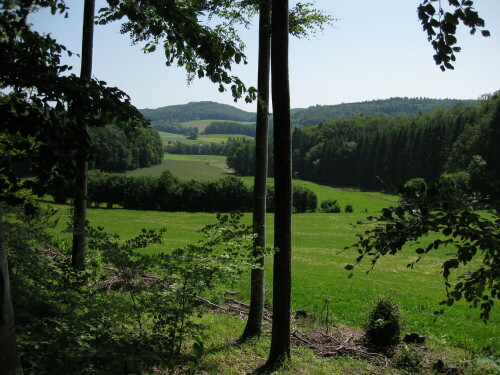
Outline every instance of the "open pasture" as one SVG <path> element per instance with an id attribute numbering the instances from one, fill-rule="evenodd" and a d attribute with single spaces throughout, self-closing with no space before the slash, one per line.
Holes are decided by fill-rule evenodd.
<path id="1" fill-rule="evenodd" d="M 194 140 L 187 139 L 187 136 L 179 134 L 170 133 L 164 132 L 159 132 L 161 138 L 163 143 L 174 142 L 180 142 L 188 144 L 199 144 L 220 143 L 227 142 L 229 138 L 241 138 L 252 139 L 254 138 L 246 135 L 234 134 L 210 134 L 206 135 L 202 134 L 198 135 L 198 139 Z"/>
<path id="2" fill-rule="evenodd" d="M 128 172 L 129 175 L 142 176 L 148 175 L 158 177 L 164 170 L 170 170 L 172 174 L 182 179 L 196 179 L 205 180 L 221 178 L 232 173 L 226 169 L 226 157 L 215 155 L 195 155 L 173 154 L 165 154 L 162 163 L 148 168 L 143 168 Z"/>
<path id="3" fill-rule="evenodd" d="M 411 270 L 406 265 L 416 258 L 411 246 L 396 256 L 388 256 L 380 260 L 373 270 L 367 274 L 371 264 L 365 262 L 355 269 L 353 278 L 348 279 L 344 266 L 355 261 L 357 254 L 355 249 L 343 249 L 356 242 L 356 234 L 365 231 L 371 224 L 365 224 L 367 215 L 376 215 L 384 206 L 396 200 L 395 196 L 340 190 L 316 185 L 318 194 L 351 203 L 356 212 L 335 214 L 311 213 L 293 215 L 293 310 L 303 309 L 315 315 L 317 320 L 321 319 L 327 305 L 334 324 L 343 324 L 360 328 L 371 303 L 377 296 L 391 294 L 401 304 L 408 332 L 417 332 L 429 337 L 433 346 L 440 347 L 455 346 L 463 348 L 478 349 L 489 346 L 495 351 L 500 350 L 500 314 L 497 307 L 493 311 L 489 324 L 484 324 L 478 319 L 479 311 L 471 309 L 464 303 L 457 303 L 434 322 L 433 312 L 441 307 L 437 304 L 444 298 L 445 291 L 441 275 L 441 264 L 454 249 L 444 249 L 428 254 Z M 139 233 L 141 228 L 154 228 L 167 227 L 164 243 L 145 250 L 150 253 L 168 251 L 197 241 L 200 235 L 197 231 L 207 224 L 215 222 L 215 215 L 204 213 L 169 213 L 165 212 L 95 209 L 90 209 L 88 214 L 91 225 L 102 226 L 110 233 L 117 233 L 125 240 Z M 244 275 L 241 280 L 227 287 L 238 291 L 237 298 L 247 302 L 249 298 L 249 275 Z M 266 269 L 266 303 L 269 307 L 272 300 L 272 259 L 268 258 Z M 61 220 L 53 233 L 59 233 L 64 228 L 68 206 L 60 206 Z M 273 234 L 273 214 L 267 214 L 268 245 L 272 246 Z M 244 216 L 244 223 L 251 224 L 251 213 Z M 361 212 L 355 207 L 366 207 L 369 213 Z"/>

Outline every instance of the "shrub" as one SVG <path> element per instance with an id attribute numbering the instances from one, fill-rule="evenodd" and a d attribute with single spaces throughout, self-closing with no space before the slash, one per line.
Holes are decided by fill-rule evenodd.
<path id="1" fill-rule="evenodd" d="M 326 213 L 337 213 L 341 212 L 341 210 L 340 206 L 337 201 L 338 200 L 327 199 L 323 201 L 322 201 L 320 205 L 322 211 Z"/>
<path id="2" fill-rule="evenodd" d="M 353 210 L 353 206 L 351 204 L 347 204 L 345 207 L 345 212 L 347 213 L 351 213 L 355 210 Z"/>
<path id="3" fill-rule="evenodd" d="M 403 370 L 407 373 L 412 374 L 417 374 L 421 372 L 423 367 L 423 355 L 418 349 L 414 348 L 408 348 L 407 346 L 403 346 L 400 352 L 396 355 L 395 360 L 395 367 Z"/>
<path id="4" fill-rule="evenodd" d="M 118 236 L 105 233 L 102 228 L 95 229 L 87 227 L 88 245 L 86 271 L 77 273 L 72 269 L 69 257 L 64 254 L 71 250 L 53 242 L 44 229 L 53 224 L 53 210 L 46 211 L 34 204 L 29 206 L 29 216 L 21 206 L 14 208 L 6 207 L 4 225 L 11 277 L 12 295 L 22 364 L 26 373 L 61 373 L 84 374 L 107 373 L 140 373 L 151 365 L 177 367 L 176 361 L 184 361 L 179 355 L 187 340 L 196 340 L 194 350 L 197 359 L 203 352 L 203 343 L 196 339 L 202 327 L 197 324 L 198 314 L 202 313 L 198 297 L 222 282 L 229 282 L 255 264 L 250 251 L 253 239 L 252 228 L 240 223 L 241 214 L 217 215 L 217 222 L 202 229 L 202 239 L 196 243 L 173 251 L 167 254 L 149 255 L 139 251 L 151 243 L 160 243 L 164 230 L 144 230 L 136 237 L 123 242 Z"/>
<path id="5" fill-rule="evenodd" d="M 428 186 L 424 178 L 414 178 L 407 181 L 404 185 L 402 191 L 402 198 L 407 201 L 413 201 L 416 199 L 421 199 L 425 197 L 427 193 Z"/>
<path id="6" fill-rule="evenodd" d="M 462 207 L 464 198 L 471 194 L 471 185 L 469 172 L 459 172 L 446 174 L 442 174 L 433 186 L 433 202 L 440 207 L 447 209 L 452 209 Z"/>
<path id="7" fill-rule="evenodd" d="M 303 186 L 293 185 L 293 209 L 298 213 L 311 212 L 315 212 L 317 208 L 317 197 L 315 193 L 310 189 Z M 275 212 L 275 195 L 274 186 L 267 186 L 266 207 L 266 212 Z"/>
<path id="8" fill-rule="evenodd" d="M 373 308 L 368 315 L 368 319 L 364 326 L 365 331 L 365 338 L 368 345 L 383 349 L 393 346 L 400 342 L 400 335 L 402 327 L 402 320 L 398 304 L 389 297 L 380 297 L 376 302 Z"/>
<path id="9" fill-rule="evenodd" d="M 297 213 L 303 213 L 308 211 L 312 212 L 316 211 L 317 203 L 317 197 L 315 193 L 311 190 L 307 188 L 302 186 L 298 186 L 294 185 L 293 188 L 293 206 Z"/>

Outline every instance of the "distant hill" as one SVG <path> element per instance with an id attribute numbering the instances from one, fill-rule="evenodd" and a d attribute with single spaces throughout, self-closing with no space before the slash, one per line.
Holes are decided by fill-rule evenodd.
<path id="1" fill-rule="evenodd" d="M 303 109 L 295 109 L 291 110 L 292 125 L 299 127 L 313 124 L 317 124 L 328 121 L 353 117 L 359 115 L 385 115 L 393 117 L 399 115 L 409 116 L 424 113 L 431 112 L 438 108 L 449 108 L 461 103 L 469 106 L 479 102 L 476 100 L 438 99 L 420 98 L 404 98 L 396 97 L 391 99 L 376 100 L 354 103 L 344 103 L 337 105 L 318 105 Z"/>
<path id="2" fill-rule="evenodd" d="M 247 112 L 229 105 L 208 101 L 201 102 L 192 102 L 187 104 L 168 106 L 155 109 L 140 109 L 141 113 L 147 118 L 152 121 L 154 127 L 154 122 L 175 123 L 180 123 L 201 120 L 218 120 L 244 122 L 255 122 L 255 113 Z"/>
<path id="3" fill-rule="evenodd" d="M 336 105 L 318 105 L 307 108 L 297 108 L 291 110 L 292 124 L 297 127 L 321 123 L 333 120 L 349 118 L 359 115 L 385 115 L 393 117 L 400 115 L 408 116 L 430 112 L 438 108 L 449 108 L 461 103 L 465 105 L 472 105 L 479 102 L 475 100 L 412 98 L 404 98 L 396 97 L 391 99 L 376 100 L 354 103 L 344 103 Z M 202 120 L 245 122 L 255 122 L 255 113 L 247 112 L 229 105 L 208 101 L 202 102 L 192 102 L 187 104 L 168 106 L 155 109 L 144 109 L 140 110 L 147 119 L 151 120 L 153 127 L 160 130 L 178 133 L 182 133 L 182 127 L 177 124 Z M 270 121 L 272 127 L 272 115 Z M 184 129 L 185 133 L 190 129 Z"/>

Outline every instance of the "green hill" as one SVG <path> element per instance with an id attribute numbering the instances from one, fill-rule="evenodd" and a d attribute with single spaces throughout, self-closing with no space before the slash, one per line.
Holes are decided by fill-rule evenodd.
<path id="1" fill-rule="evenodd" d="M 201 120 L 218 120 L 242 122 L 255 122 L 255 113 L 247 112 L 232 106 L 209 101 L 202 102 L 192 102 L 187 104 L 168 106 L 155 109 L 144 109 L 140 110 L 145 117 L 152 121 L 154 127 L 154 122 L 178 123 Z"/>
<path id="2" fill-rule="evenodd" d="M 397 97 L 389 99 L 376 100 L 354 103 L 344 103 L 336 105 L 319 105 L 313 106 L 303 109 L 293 109 L 291 113 L 292 124 L 297 127 L 316 124 L 333 120 L 350 118 L 359 115 L 364 115 L 368 116 L 381 114 L 393 117 L 399 115 L 410 116 L 433 111 L 438 108 L 449 108 L 461 103 L 468 105 L 477 104 L 477 100 L 440 99 L 418 98 L 404 98 Z"/>
<path id="3" fill-rule="evenodd" d="M 317 124 L 333 120 L 344 119 L 360 115 L 385 115 L 393 117 L 401 115 L 408 116 L 431 112 L 438 108 L 450 108 L 459 104 L 472 105 L 478 103 L 478 100 L 441 99 L 396 97 L 394 98 L 353 103 L 344 103 L 336 105 L 318 105 L 305 108 L 296 108 L 291 110 L 292 124 L 296 127 Z M 143 109 L 139 111 L 152 122 L 152 126 L 158 130 L 175 133 L 186 134 L 199 127 L 198 122 L 211 120 L 212 121 L 255 122 L 255 112 L 247 112 L 229 105 L 209 101 L 193 102 L 187 104 L 168 106 L 155 109 Z M 187 129 L 189 121 L 193 129 Z M 270 120 L 271 128 L 273 119 L 271 115 Z"/>

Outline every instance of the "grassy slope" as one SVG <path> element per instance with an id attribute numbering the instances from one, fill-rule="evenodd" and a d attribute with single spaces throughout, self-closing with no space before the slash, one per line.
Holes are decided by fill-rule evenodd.
<path id="1" fill-rule="evenodd" d="M 326 300 L 335 323 L 358 327 L 362 325 L 367 310 L 376 296 L 391 293 L 401 304 L 407 326 L 405 331 L 414 331 L 428 336 L 432 347 L 449 352 L 448 345 L 476 349 L 489 346 L 497 353 L 500 349 L 500 313 L 495 309 L 488 325 L 480 323 L 477 310 L 470 309 L 464 304 L 456 304 L 433 324 L 433 314 L 444 294 L 440 265 L 450 248 L 428 255 L 413 270 L 405 267 L 415 256 L 410 247 L 397 256 L 383 258 L 369 274 L 364 273 L 370 268 L 367 263 L 356 269 L 354 278 L 348 279 L 344 266 L 356 259 L 356 250 L 342 250 L 356 241 L 355 234 L 366 230 L 368 225 L 355 223 L 366 222 L 367 215 L 376 215 L 383 207 L 395 203 L 396 197 L 375 192 L 365 192 L 333 188 L 295 179 L 294 183 L 306 186 L 314 190 L 318 197 L 318 203 L 327 198 L 338 200 L 342 208 L 347 204 L 352 204 L 355 212 L 351 214 L 329 214 L 317 213 L 297 214 L 293 215 L 293 309 L 304 309 L 314 314 L 319 320 Z M 213 214 L 199 213 L 170 213 L 143 211 L 92 209 L 88 211 L 90 223 L 104 227 L 108 232 L 119 233 L 125 240 L 139 233 L 140 228 L 168 227 L 163 244 L 151 247 L 147 251 L 153 253 L 167 251 L 196 241 L 199 237 L 198 229 L 216 220 Z M 244 320 L 209 314 L 202 321 L 209 329 L 206 343 L 210 350 L 203 358 L 203 367 L 211 373 L 230 374 L 250 372 L 265 361 L 269 346 L 269 337 L 240 346 L 233 343 L 243 330 Z M 225 170 L 213 164 L 224 164 L 225 158 L 201 155 L 168 155 L 162 166 L 131 172 L 138 174 L 159 174 L 166 166 L 181 178 L 215 178 L 224 176 Z M 362 373 L 370 365 L 346 358 L 319 359 L 306 349 L 294 348 L 290 366 L 277 374 L 323 374 L 342 373 L 345 368 Z M 227 287 L 239 291 L 237 298 L 248 301 L 249 279 L 246 275 L 241 280 Z M 266 270 L 266 301 L 270 306 L 272 278 L 272 259 L 268 259 Z M 60 206 L 62 219 L 53 233 L 59 233 L 65 226 L 68 206 Z M 268 214 L 268 244 L 272 246 L 273 230 L 273 214 Z M 251 221 L 251 214 L 246 214 L 244 220 L 248 225 Z M 253 184 L 252 178 L 244 177 L 245 184 Z M 211 165 L 204 164 L 207 159 Z"/>
<path id="2" fill-rule="evenodd" d="M 226 163 L 226 157 L 214 155 L 187 155 L 165 154 L 164 159 L 161 164 L 128 172 L 128 174 L 137 176 L 144 175 L 159 176 L 163 171 L 168 169 L 175 175 L 183 179 L 198 179 L 203 180 L 221 178 L 231 174 L 225 169 Z"/>
<path id="3" fill-rule="evenodd" d="M 413 269 L 407 269 L 406 265 L 416 256 L 408 249 L 397 256 L 382 258 L 373 271 L 366 275 L 369 265 L 365 264 L 355 270 L 355 276 L 348 280 L 344 265 L 353 262 L 356 256 L 355 249 L 342 250 L 356 241 L 355 234 L 365 230 L 367 225 L 352 226 L 359 221 L 364 221 L 367 214 L 356 212 L 352 214 L 329 214 L 317 213 L 297 214 L 293 215 L 293 309 L 304 309 L 320 317 L 326 300 L 335 322 L 360 327 L 369 306 L 376 296 L 390 293 L 402 304 L 408 331 L 413 331 L 430 336 L 435 343 L 465 347 L 478 348 L 489 346 L 498 351 L 500 344 L 497 339 L 500 335 L 500 314 L 496 308 L 488 325 L 479 322 L 477 311 L 459 303 L 446 311 L 445 315 L 433 324 L 433 314 L 444 294 L 440 265 L 450 249 L 428 255 Z M 167 251 L 196 241 L 199 235 L 196 230 L 215 220 L 214 214 L 198 213 L 170 213 L 120 210 L 90 209 L 89 222 L 105 227 L 108 232 L 117 232 L 125 239 L 139 233 L 140 228 L 168 227 L 164 244 L 153 247 L 147 251 L 154 252 Z M 358 192 L 342 192 L 355 207 L 370 207 L 369 214 L 376 214 L 376 207 L 381 208 L 387 203 L 379 197 L 374 198 Z M 249 278 L 245 276 L 242 280 L 228 287 L 239 291 L 238 299 L 248 300 Z M 266 282 L 266 301 L 271 302 L 271 258 L 268 262 Z M 271 246 L 273 235 L 273 214 L 268 214 L 268 239 Z M 250 224 L 251 214 L 246 214 L 244 221 Z M 339 192 L 331 188 L 331 195 L 338 196 Z M 64 228 L 64 216 L 57 229 Z M 67 207 L 63 207 L 62 212 L 67 211 Z"/>
<path id="4" fill-rule="evenodd" d="M 190 140 L 185 136 L 178 134 L 163 132 L 159 132 L 163 142 L 165 143 L 169 141 L 178 141 L 189 144 L 196 144 L 219 143 L 226 142 L 230 138 L 243 138 L 252 139 L 254 138 L 245 135 L 223 134 L 217 134 L 199 135 L 197 140 Z"/>

